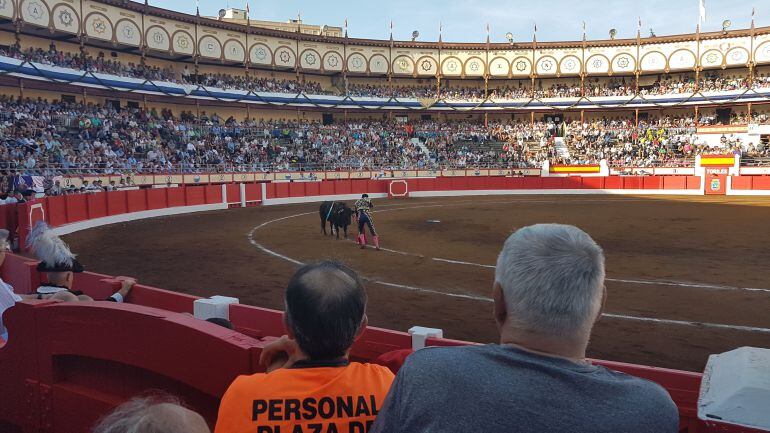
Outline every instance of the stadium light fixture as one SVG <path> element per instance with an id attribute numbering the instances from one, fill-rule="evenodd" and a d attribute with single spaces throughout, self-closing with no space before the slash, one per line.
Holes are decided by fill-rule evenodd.
<path id="1" fill-rule="evenodd" d="M 727 34 L 727 31 L 731 26 L 732 25 L 731 20 L 727 19 L 722 22 L 722 30 L 723 34 Z"/>
<path id="2" fill-rule="evenodd" d="M 412 33 L 412 39 L 410 39 L 414 42 L 419 36 L 419 31 L 415 30 Z"/>

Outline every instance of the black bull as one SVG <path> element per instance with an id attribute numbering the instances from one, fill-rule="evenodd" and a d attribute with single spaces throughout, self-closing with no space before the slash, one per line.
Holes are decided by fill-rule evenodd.
<path id="1" fill-rule="evenodd" d="M 351 223 L 353 211 L 346 203 L 326 201 L 322 203 L 319 209 L 319 214 L 321 221 L 321 227 L 324 235 L 326 235 L 326 224 L 328 220 L 332 235 L 336 234 L 337 239 L 339 239 L 339 229 L 343 228 L 345 240 L 348 236 L 347 229 Z"/>

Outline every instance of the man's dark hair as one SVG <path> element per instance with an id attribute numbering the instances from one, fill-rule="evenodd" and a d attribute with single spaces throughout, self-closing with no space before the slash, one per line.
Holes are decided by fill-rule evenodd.
<path id="1" fill-rule="evenodd" d="M 312 360 L 328 360 L 342 357 L 352 345 L 360 327 L 365 311 L 367 296 L 360 277 L 349 267 L 333 261 L 323 261 L 302 266 L 292 277 L 287 287 L 285 296 L 287 324 L 293 332 L 298 345 Z"/>

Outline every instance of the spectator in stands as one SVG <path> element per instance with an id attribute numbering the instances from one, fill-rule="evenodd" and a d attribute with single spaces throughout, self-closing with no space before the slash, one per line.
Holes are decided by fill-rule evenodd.
<path id="1" fill-rule="evenodd" d="M 27 243 L 33 253 L 40 260 L 36 270 L 47 274 L 47 282 L 37 288 L 36 293 L 38 299 L 48 299 L 66 301 L 93 301 L 91 297 L 73 289 L 74 279 L 74 274 L 85 271 L 83 267 L 69 248 L 44 222 L 38 222 L 30 233 Z M 133 278 L 119 277 L 121 288 L 105 300 L 115 302 L 123 302 L 136 282 Z"/>
<path id="2" fill-rule="evenodd" d="M 260 361 L 271 372 L 237 377 L 222 398 L 215 433 L 240 433 L 262 431 L 293 431 L 294 426 L 320 424 L 322 431 L 367 431 L 387 393 L 394 375 L 383 366 L 350 362 L 348 358 L 352 343 L 361 336 L 367 325 L 366 309 L 367 296 L 361 280 L 353 270 L 335 262 L 326 261 L 301 267 L 291 279 L 286 289 L 284 323 L 288 334 L 264 349 Z"/>
<path id="3" fill-rule="evenodd" d="M 96 433 L 210 433 L 209 427 L 201 415 L 183 406 L 177 398 L 164 395 L 159 396 L 141 397 L 132 399 L 119 406 L 99 422 L 92 432 Z"/>
<path id="4" fill-rule="evenodd" d="M 22 295 L 14 293 L 13 287 L 6 283 L 0 278 L 0 340 L 4 341 L 8 341 L 8 330 L 4 327 L 2 318 L 5 311 L 16 303 L 24 299 Z M 8 230 L 0 229 L 0 269 L 5 261 L 6 253 L 10 251 L 9 238 L 9 234 Z"/>
<path id="5" fill-rule="evenodd" d="M 62 195 L 63 191 L 61 186 L 61 182 L 58 180 L 56 180 L 49 190 L 47 194 L 48 195 L 55 196 Z"/>
<path id="6" fill-rule="evenodd" d="M 494 314 L 500 333 L 500 344 L 419 350 L 407 358 L 371 431 L 376 432 L 537 432 L 649 432 L 676 433 L 679 423 L 677 408 L 665 390 L 651 382 L 591 364 L 585 354 L 592 328 L 600 316 L 606 296 L 604 257 L 602 249 L 584 232 L 570 225 L 543 224 L 522 228 L 508 238 L 498 258 L 494 288 Z"/>

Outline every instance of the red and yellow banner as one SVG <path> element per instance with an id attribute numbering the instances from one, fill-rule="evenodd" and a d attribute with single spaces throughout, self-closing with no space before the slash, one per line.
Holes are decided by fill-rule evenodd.
<path id="1" fill-rule="evenodd" d="M 701 155 L 701 166 L 707 166 L 712 167 L 716 166 L 723 167 L 729 167 L 735 165 L 735 156 L 731 154 L 727 155 Z"/>
<path id="2" fill-rule="evenodd" d="M 600 165 L 556 165 L 554 166 L 550 166 L 549 171 L 552 173 L 600 173 Z"/>

